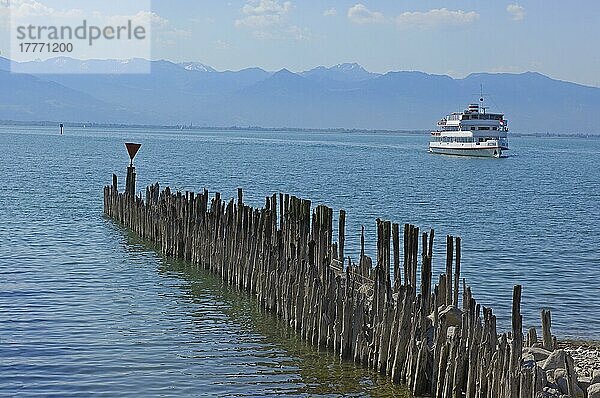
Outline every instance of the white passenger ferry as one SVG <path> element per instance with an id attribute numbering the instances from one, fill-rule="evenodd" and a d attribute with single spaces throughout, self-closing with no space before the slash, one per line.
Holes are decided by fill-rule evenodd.
<path id="1" fill-rule="evenodd" d="M 470 104 L 467 109 L 462 112 L 455 112 L 440 120 L 437 124 L 437 130 L 431 132 L 431 139 L 428 150 L 432 153 L 499 158 L 505 156 L 504 151 L 509 150 L 507 137 L 508 127 L 503 114 L 485 112 L 488 108 L 483 105 L 483 96 L 480 100 L 482 104 Z"/>

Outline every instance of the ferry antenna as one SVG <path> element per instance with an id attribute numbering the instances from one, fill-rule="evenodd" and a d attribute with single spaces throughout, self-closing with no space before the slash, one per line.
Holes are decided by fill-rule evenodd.
<path id="1" fill-rule="evenodd" d="M 485 110 L 490 107 L 485 107 L 484 104 L 484 96 L 487 96 L 488 94 L 483 92 L 483 86 L 484 85 L 480 84 L 480 92 L 478 93 L 479 95 L 480 107 L 483 111 L 484 114 L 485 112 Z"/>

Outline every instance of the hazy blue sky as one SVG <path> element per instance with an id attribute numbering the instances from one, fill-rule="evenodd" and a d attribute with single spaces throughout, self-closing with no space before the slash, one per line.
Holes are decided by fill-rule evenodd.
<path id="1" fill-rule="evenodd" d="M 507 72 L 538 71 L 552 77 L 600 87 L 600 0 L 577 1 L 535 0 L 517 2 L 496 0 L 471 1 L 343 0 L 312 1 L 288 0 L 153 0 L 153 58 L 180 61 L 200 61 L 221 70 L 257 66 L 270 70 L 286 68 L 296 72 L 320 65 L 328 66 L 344 62 L 358 62 L 370 71 L 415 70 L 461 77 L 473 72 Z M 65 0 L 39 0 L 44 4 L 55 9 L 83 8 L 86 2 Z"/>

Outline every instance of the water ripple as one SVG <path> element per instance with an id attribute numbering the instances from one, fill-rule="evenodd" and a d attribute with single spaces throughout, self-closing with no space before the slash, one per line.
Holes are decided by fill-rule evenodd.
<path id="1" fill-rule="evenodd" d="M 366 226 L 368 254 L 375 254 L 375 217 L 435 228 L 438 235 L 433 264 L 436 273 L 445 268 L 443 234 L 463 236 L 463 273 L 481 303 L 495 307 L 501 328 L 508 328 L 512 285 L 522 282 L 524 325 L 537 325 L 541 307 L 553 309 L 554 331 L 561 336 L 599 338 L 600 281 L 600 177 L 597 165 L 600 140 L 512 139 L 514 157 L 498 160 L 432 156 L 426 152 L 426 137 L 403 134 L 250 132 L 192 132 L 86 129 L 71 129 L 61 138 L 44 127 L 26 128 L 2 127 L 0 133 L 2 184 L 0 204 L 0 395 L 37 396 L 273 396 L 285 394 L 296 396 L 386 396 L 403 393 L 382 377 L 307 346 L 271 315 L 261 312 L 255 300 L 224 285 L 220 280 L 176 262 L 163 260 L 149 247 L 102 217 L 102 188 L 116 171 L 121 177 L 129 160 L 122 144 L 130 139 L 144 143 L 136 162 L 140 189 L 154 181 L 180 189 L 220 191 L 226 199 L 235 195 L 237 186 L 245 188 L 245 200 L 257 206 L 274 192 L 291 193 L 347 211 L 347 254 L 357 258 L 361 224 Z"/>

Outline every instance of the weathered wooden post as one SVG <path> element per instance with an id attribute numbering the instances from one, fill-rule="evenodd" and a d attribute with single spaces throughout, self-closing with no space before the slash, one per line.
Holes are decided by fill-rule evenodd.
<path id="1" fill-rule="evenodd" d="M 521 367 L 521 362 L 523 345 L 522 324 L 521 305 L 522 285 L 515 285 L 513 291 L 512 316 L 512 340 L 510 348 L 509 371 L 509 385 L 510 397 L 519 398 L 519 379 Z"/>
<path id="2" fill-rule="evenodd" d="M 452 278 L 453 250 L 453 237 L 447 234 L 446 257 L 446 296 L 445 294 L 446 300 L 446 305 L 451 305 L 453 301 L 453 289 Z"/>
<path id="3" fill-rule="evenodd" d="M 361 226 L 361 245 L 360 258 L 359 263 L 362 264 L 364 256 L 365 256 L 365 241 L 364 226 L 365 225 Z"/>
<path id="4" fill-rule="evenodd" d="M 454 278 L 453 299 L 453 303 L 458 309 L 459 286 L 460 275 L 461 247 L 461 238 L 456 236 L 455 241 L 455 248 L 456 252 L 455 261 L 455 273 Z"/>
<path id="5" fill-rule="evenodd" d="M 401 283 L 399 263 L 400 259 L 399 260 L 400 255 L 399 250 L 399 224 L 395 223 L 392 226 L 393 253 L 393 263 L 394 277 L 394 281 L 393 285 L 395 290 L 398 288 Z"/>
<path id="6" fill-rule="evenodd" d="M 237 203 L 239 207 L 240 206 L 243 204 L 243 192 L 242 188 L 238 188 L 237 191 L 238 195 L 238 199 Z"/>
<path id="7" fill-rule="evenodd" d="M 135 168 L 133 165 L 133 160 L 142 144 L 132 143 L 125 143 L 130 159 L 130 164 L 127 169 L 125 196 L 134 197 L 136 190 L 135 185 L 136 185 L 135 181 L 136 177 Z"/>
<path id="8" fill-rule="evenodd" d="M 338 250 L 339 250 L 339 254 L 338 258 L 342 261 L 342 265 L 343 265 L 344 257 L 345 235 L 345 222 L 346 214 L 345 210 L 340 210 L 339 213 L 338 241 L 339 245 Z"/>
<path id="9" fill-rule="evenodd" d="M 551 314 L 550 310 L 543 309 L 541 313 L 542 327 L 542 338 L 543 348 L 550 351 L 554 350 L 554 346 L 551 331 Z"/>

